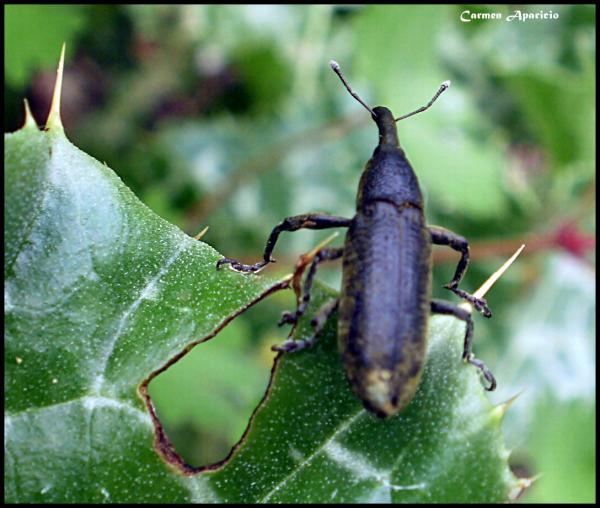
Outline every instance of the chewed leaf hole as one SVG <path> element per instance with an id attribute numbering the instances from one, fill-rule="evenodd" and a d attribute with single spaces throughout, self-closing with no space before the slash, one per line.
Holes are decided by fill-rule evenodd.
<path id="1" fill-rule="evenodd" d="M 275 355 L 270 349 L 271 345 L 282 341 L 286 331 L 276 327 L 279 311 L 291 299 L 291 295 L 284 291 L 272 295 L 238 316 L 213 338 L 196 346 L 178 361 L 150 381 L 148 391 L 163 430 L 175 451 L 185 463 L 198 469 L 220 462 L 228 456 L 231 450 L 242 438 L 252 414 L 262 399 L 267 388 Z"/>

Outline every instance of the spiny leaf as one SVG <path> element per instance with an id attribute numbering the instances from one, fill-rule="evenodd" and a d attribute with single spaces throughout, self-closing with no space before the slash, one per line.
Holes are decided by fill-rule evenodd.
<path id="1" fill-rule="evenodd" d="M 497 413 L 485 398 L 476 369 L 460 361 L 465 325 L 450 317 L 435 317 L 431 323 L 428 358 L 421 384 L 413 402 L 398 416 L 382 422 L 367 413 L 348 387 L 337 354 L 335 324 L 332 319 L 315 349 L 277 358 L 267 396 L 254 415 L 243 441 L 222 468 L 193 475 L 192 468 L 185 469 L 161 432 L 143 388 L 152 375 L 186 352 L 191 344 L 213 336 L 230 319 L 263 296 L 289 284 L 214 268 L 220 254 L 157 217 L 134 197 L 110 169 L 74 147 L 65 136 L 57 113 L 49 131 L 39 131 L 29 120 L 21 131 L 5 136 L 5 499 L 10 502 L 154 502 L 217 501 L 226 502 L 393 501 L 480 502 L 503 501 L 520 486 L 509 471 Z M 334 293 L 317 287 L 312 302 L 312 311 Z M 296 333 L 309 334 L 309 312 Z"/>
<path id="2" fill-rule="evenodd" d="M 282 285 L 267 278 L 240 277 L 227 270 L 214 270 L 219 254 L 206 244 L 192 239 L 151 212 L 130 192 L 110 169 L 77 149 L 63 135 L 57 108 L 53 128 L 41 132 L 29 121 L 20 131 L 5 136 L 5 499 L 15 502 L 177 501 L 189 499 L 190 490 L 153 449 L 154 427 L 137 389 L 142 381 L 195 341 L 208 337 L 244 308 Z"/>

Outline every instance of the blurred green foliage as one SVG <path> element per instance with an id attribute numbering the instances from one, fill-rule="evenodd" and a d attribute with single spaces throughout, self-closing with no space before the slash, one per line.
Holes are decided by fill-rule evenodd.
<path id="1" fill-rule="evenodd" d="M 201 6 L 187 5 L 73 6 L 13 5 L 5 7 L 5 131 L 15 130 L 22 122 L 22 99 L 27 96 L 38 122 L 44 123 L 56 60 L 62 41 L 68 41 L 62 119 L 70 139 L 84 151 L 108 163 L 146 204 L 192 236 L 209 224 L 206 241 L 225 254 L 249 261 L 259 260 L 268 232 L 285 216 L 316 210 L 351 216 L 360 172 L 374 147 L 377 135 L 366 113 L 348 95 L 326 65 L 334 57 L 354 87 L 370 105 L 384 104 L 400 115 L 424 104 L 444 79 L 454 83 L 430 111 L 399 124 L 400 141 L 416 171 L 426 196 L 428 220 L 459 232 L 471 241 L 473 262 L 462 286 L 473 290 L 522 242 L 527 243 L 526 253 L 488 296 L 495 318 L 475 321 L 476 352 L 495 373 L 501 388 L 490 397 L 499 402 L 525 389 L 507 414 L 506 431 L 515 469 L 527 477 L 542 473 L 523 501 L 595 501 L 595 380 L 587 374 L 595 372 L 595 295 L 589 288 L 595 268 L 595 7 L 588 5 L 521 6 L 524 11 L 552 10 L 559 20 L 460 22 L 460 13 L 466 9 L 510 14 L 516 9 L 508 6 L 313 6 L 291 5 Z M 279 312 L 294 305 L 291 295 L 276 295 L 230 324 L 217 339 L 199 347 L 151 384 L 152 395 L 179 452 L 196 466 L 219 460 L 238 437 L 269 379 L 270 344 L 283 341 L 286 332 L 275 327 Z M 290 271 L 297 256 L 329 234 L 307 231 L 281 237 L 270 273 Z M 456 257 L 447 257 L 434 268 L 434 296 L 449 298 L 439 287 L 451 278 Z M 209 366 L 214 375 L 209 384 L 196 384 L 183 398 L 180 387 Z M 337 267 L 323 267 L 318 276 L 334 286 L 340 281 Z M 548 319 L 548 310 L 570 309 L 559 320 Z"/>
<path id="2" fill-rule="evenodd" d="M 26 86 L 35 71 L 41 68 L 51 68 L 56 63 L 56 48 L 61 46 L 63 42 L 71 42 L 85 27 L 86 21 L 82 6 L 74 5 L 4 5 L 5 21 L 5 78 L 10 85 L 21 89 Z"/>

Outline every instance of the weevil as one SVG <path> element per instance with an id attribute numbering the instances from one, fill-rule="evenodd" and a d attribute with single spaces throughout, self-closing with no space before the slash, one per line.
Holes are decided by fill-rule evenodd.
<path id="1" fill-rule="evenodd" d="M 279 324 L 295 324 L 307 308 L 317 265 L 322 262 L 342 258 L 343 270 L 340 297 L 325 303 L 312 320 L 313 334 L 308 339 L 286 341 L 272 349 L 287 352 L 299 351 L 313 345 L 329 316 L 338 309 L 338 347 L 349 384 L 367 410 L 382 418 L 396 414 L 406 406 L 414 396 L 424 367 L 427 345 L 427 323 L 430 312 L 451 315 L 467 323 L 462 359 L 477 367 L 489 383 L 487 390 L 495 390 L 496 381 L 483 362 L 474 358 L 472 351 L 473 323 L 470 312 L 450 302 L 431 298 L 432 244 L 445 245 L 459 252 L 461 256 L 452 279 L 444 287 L 470 303 L 487 318 L 492 316 L 485 299 L 477 298 L 458 287 L 469 264 L 469 244 L 464 237 L 438 226 L 428 226 L 425 221 L 423 198 L 417 178 L 399 142 L 396 126 L 397 122 L 428 109 L 449 86 L 449 81 L 444 82 L 429 102 L 417 110 L 396 118 L 388 108 L 381 106 L 370 108 L 352 89 L 334 60 L 329 64 L 350 94 L 369 112 L 379 131 L 379 142 L 361 175 L 356 202 L 356 215 L 351 219 L 319 213 L 310 213 L 286 218 L 273 229 L 268 239 L 262 260 L 253 265 L 247 265 L 230 258 L 222 258 L 217 263 L 217 269 L 224 264 L 239 272 L 257 272 L 274 260 L 271 255 L 281 232 L 304 229 L 348 228 L 343 248 L 321 248 L 314 256 L 304 283 L 302 296 L 295 312 L 285 312 Z"/>

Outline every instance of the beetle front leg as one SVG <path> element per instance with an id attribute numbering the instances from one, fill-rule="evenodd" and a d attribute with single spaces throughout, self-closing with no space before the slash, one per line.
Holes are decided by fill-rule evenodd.
<path id="1" fill-rule="evenodd" d="M 339 227 L 349 227 L 351 219 L 318 213 L 310 213 L 286 218 L 272 230 L 266 245 L 262 260 L 252 265 L 243 264 L 236 260 L 231 258 L 223 258 L 218 261 L 216 267 L 218 269 L 223 265 L 230 264 L 232 269 L 242 272 L 252 272 L 256 273 L 270 262 L 276 262 L 271 256 L 280 233 L 284 231 L 292 232 L 301 229 L 323 229 Z"/>
<path id="2" fill-rule="evenodd" d="M 472 352 L 472 344 L 473 324 L 470 312 L 452 303 L 436 299 L 432 299 L 431 304 L 431 312 L 448 315 L 452 315 L 466 322 L 467 328 L 464 341 L 464 346 L 462 358 L 479 369 L 490 384 L 485 390 L 492 391 L 496 389 L 496 380 L 491 372 L 482 361 L 475 358 Z"/>
<path id="3" fill-rule="evenodd" d="M 453 279 L 443 287 L 450 290 L 460 297 L 469 302 L 480 312 L 487 318 L 492 316 L 491 310 L 487 307 L 487 301 L 483 298 L 478 298 L 465 291 L 458 288 L 458 286 L 463 277 L 468 265 L 469 259 L 469 248 L 468 241 L 463 237 L 447 229 L 437 226 L 428 226 L 431 236 L 432 242 L 437 245 L 446 245 L 462 254 L 458 264 Z"/>
<path id="4" fill-rule="evenodd" d="M 330 316 L 339 307 L 339 298 L 328 301 L 324 304 L 322 306 L 310 322 L 314 330 L 312 335 L 308 339 L 294 340 L 290 339 L 290 338 L 280 345 L 272 346 L 273 351 L 295 352 L 313 346 L 317 339 L 320 332 L 321 332 Z"/>

